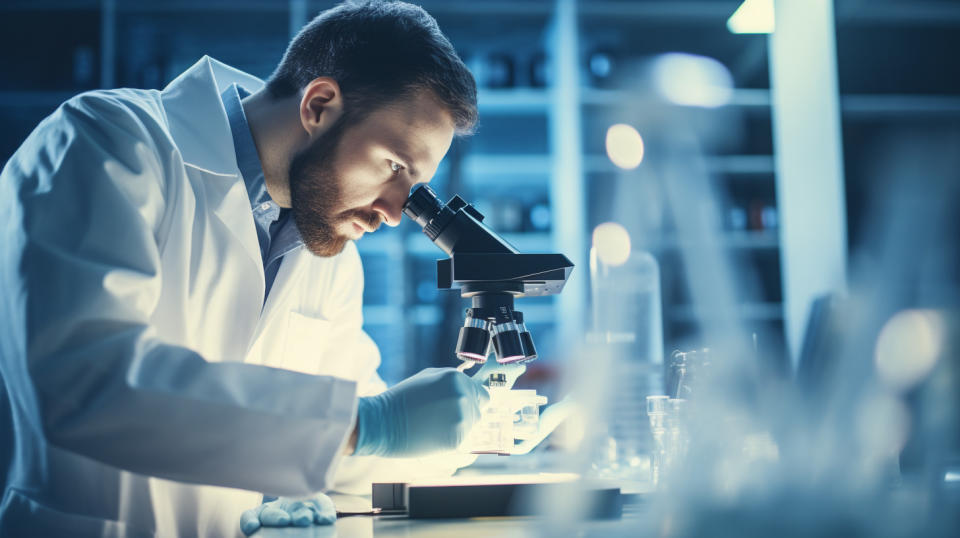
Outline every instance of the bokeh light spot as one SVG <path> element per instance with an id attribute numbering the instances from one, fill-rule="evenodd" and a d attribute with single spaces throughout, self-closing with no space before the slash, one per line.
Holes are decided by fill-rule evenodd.
<path id="1" fill-rule="evenodd" d="M 629 234 L 623 226 L 617 223 L 612 222 L 608 222 L 598 225 L 594 230 L 592 238 L 594 247 L 601 262 L 611 266 L 619 266 L 626 262 L 630 255 L 631 249 L 631 244 Z"/>
<path id="2" fill-rule="evenodd" d="M 641 136 L 636 129 L 629 125 L 623 124 L 614 124 L 607 130 L 605 143 L 607 155 L 614 164 L 620 168 L 630 170 L 638 167 L 643 160 L 644 152 L 644 144 Z"/>
<path id="3" fill-rule="evenodd" d="M 708 57 L 683 53 L 668 53 L 658 56 L 653 63 L 652 72 L 655 88 L 663 98 L 678 105 L 711 108 L 719 107 L 729 103 L 733 95 L 733 79 L 728 69 L 719 61 Z"/>
<path id="4" fill-rule="evenodd" d="M 881 392 L 866 396 L 860 403 L 857 411 L 856 432 L 860 443 L 864 450 L 863 455 L 872 458 L 891 458 L 901 450 L 909 438 L 911 423 L 909 413 L 902 401 L 890 393 Z"/>
<path id="5" fill-rule="evenodd" d="M 879 377 L 894 389 L 905 390 L 920 382 L 929 375 L 942 351 L 944 326 L 943 318 L 938 312 L 931 310 L 904 310 L 895 315 L 882 327 L 875 349 L 875 363 Z"/>

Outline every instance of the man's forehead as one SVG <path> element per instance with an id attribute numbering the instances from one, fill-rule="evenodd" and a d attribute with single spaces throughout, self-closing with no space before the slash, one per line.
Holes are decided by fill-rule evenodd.
<path id="1" fill-rule="evenodd" d="M 450 113 L 429 94 L 422 92 L 414 97 L 396 101 L 373 112 L 368 118 L 367 125 L 372 135 L 377 137 L 394 151 L 400 153 L 402 157 L 417 161 L 422 165 L 435 166 L 447 151 L 454 135 L 454 124 Z"/>
<path id="2" fill-rule="evenodd" d="M 441 102 L 429 91 L 423 90 L 393 100 L 374 111 L 371 117 L 378 117 L 382 121 L 399 122 L 411 127 L 429 129 L 444 130 L 448 128 L 452 131 L 454 127 L 454 122 L 451 114 Z"/>

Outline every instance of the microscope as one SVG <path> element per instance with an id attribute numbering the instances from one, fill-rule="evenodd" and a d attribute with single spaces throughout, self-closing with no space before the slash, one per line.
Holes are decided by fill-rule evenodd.
<path id="1" fill-rule="evenodd" d="M 514 298 L 557 294 L 562 290 L 573 267 L 571 261 L 561 254 L 523 254 L 483 223 L 484 217 L 478 210 L 455 194 L 445 205 L 428 185 L 419 185 L 413 189 L 403 207 L 403 213 L 423 228 L 423 233 L 450 258 L 437 260 L 437 285 L 439 289 L 459 289 L 462 297 L 471 299 L 471 307 L 466 309 L 464 324 L 460 329 L 455 355 L 467 364 L 485 363 L 489 354 L 491 342 L 498 364 L 528 362 L 536 358 L 537 354 L 533 339 L 526 327 L 522 313 L 514 308 Z"/>

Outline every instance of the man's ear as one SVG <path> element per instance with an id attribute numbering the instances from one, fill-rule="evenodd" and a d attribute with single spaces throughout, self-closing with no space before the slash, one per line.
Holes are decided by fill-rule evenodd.
<path id="1" fill-rule="evenodd" d="M 301 123 L 311 140 L 327 131 L 341 116 L 343 112 L 343 99 L 338 83 L 331 77 L 318 77 L 307 84 L 302 93 L 299 110 Z"/>

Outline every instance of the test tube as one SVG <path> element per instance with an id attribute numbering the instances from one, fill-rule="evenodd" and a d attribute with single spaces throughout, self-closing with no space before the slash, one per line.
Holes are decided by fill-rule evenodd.
<path id="1" fill-rule="evenodd" d="M 652 436 L 654 441 L 654 445 L 651 456 L 651 480 L 654 485 L 658 484 L 664 469 L 665 462 L 667 454 L 666 439 L 666 420 L 669 397 L 665 395 L 654 395 L 646 397 L 647 410 Z"/>
<path id="2" fill-rule="evenodd" d="M 521 440 L 533 437 L 537 434 L 539 421 L 540 406 L 547 404 L 547 397 L 537 394 L 535 390 L 513 390 L 511 392 L 515 399 L 513 406 L 516 410 L 514 414 L 514 437 Z"/>

